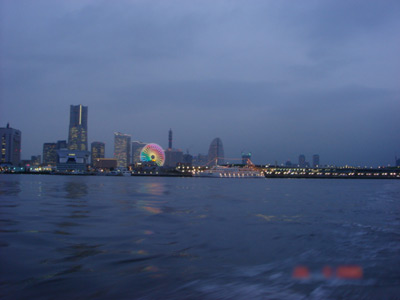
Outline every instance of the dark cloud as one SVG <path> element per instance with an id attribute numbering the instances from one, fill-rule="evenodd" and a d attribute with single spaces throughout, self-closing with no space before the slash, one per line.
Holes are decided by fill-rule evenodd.
<path id="1" fill-rule="evenodd" d="M 42 143 L 67 138 L 69 104 L 89 105 L 89 139 L 106 141 L 108 155 L 112 154 L 113 132 L 120 131 L 132 134 L 132 138 L 166 145 L 168 128 L 173 128 L 176 146 L 194 153 L 205 153 L 212 139 L 218 135 L 225 144 L 227 156 L 238 156 L 241 150 L 252 151 L 256 162 L 295 161 L 301 152 L 310 156 L 319 152 L 323 163 L 391 164 L 395 153 L 400 154 L 400 143 L 392 134 L 400 129 L 397 119 L 400 101 L 398 84 L 400 61 L 398 54 L 400 18 L 400 6 L 397 1 L 301 1 L 295 2 L 257 1 L 154 1 L 150 4 L 146 1 L 5 1 L 1 1 L 0 52 L 1 67 L 0 76 L 0 120 L 4 125 L 8 121 L 23 132 L 23 157 L 41 153 Z"/>

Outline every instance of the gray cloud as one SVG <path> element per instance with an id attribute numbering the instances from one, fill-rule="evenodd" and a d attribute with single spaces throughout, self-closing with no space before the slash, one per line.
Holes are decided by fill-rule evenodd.
<path id="1" fill-rule="evenodd" d="M 1 1 L 0 57 L 2 67 L 0 73 L 0 123 L 9 122 L 23 132 L 23 157 L 41 153 L 42 143 L 67 138 L 69 104 L 89 105 L 89 139 L 106 141 L 107 151 L 111 156 L 114 130 L 131 133 L 134 139 L 157 142 L 166 146 L 168 128 L 173 127 L 177 147 L 190 149 L 191 153 L 206 152 L 213 137 L 221 136 L 229 157 L 238 156 L 241 150 L 253 151 L 256 162 L 282 162 L 289 158 L 294 161 L 302 151 L 309 156 L 318 151 L 324 163 L 392 164 L 394 154 L 400 152 L 400 143 L 392 134 L 400 129 L 397 119 L 400 101 L 398 84 L 400 61 L 398 54 L 400 18 L 400 5 L 395 1 L 308 1 L 294 2 L 256 1 L 153 1 L 151 5 L 146 1 L 42 1 Z"/>

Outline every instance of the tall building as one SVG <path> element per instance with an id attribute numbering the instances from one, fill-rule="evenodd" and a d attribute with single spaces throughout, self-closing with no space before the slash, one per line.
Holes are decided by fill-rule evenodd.
<path id="1" fill-rule="evenodd" d="M 216 165 L 214 164 L 220 165 L 224 163 L 224 151 L 222 142 L 220 138 L 215 138 L 211 143 L 209 148 L 208 157 L 208 165 Z"/>
<path id="2" fill-rule="evenodd" d="M 313 157 L 313 167 L 315 168 L 319 167 L 320 163 L 320 159 L 318 154 L 314 154 Z"/>
<path id="3" fill-rule="evenodd" d="M 140 157 L 141 150 L 142 150 L 145 145 L 146 147 L 146 143 L 144 143 L 140 141 L 133 141 L 132 144 L 132 163 L 135 164 L 141 162 Z"/>
<path id="4" fill-rule="evenodd" d="M 300 156 L 299 154 L 299 158 L 298 163 L 299 167 L 303 167 L 302 168 L 306 167 L 306 160 L 305 155 L 301 154 Z"/>
<path id="5" fill-rule="evenodd" d="M 91 160 L 92 164 L 97 159 L 101 158 L 105 158 L 105 144 L 102 142 L 92 142 L 91 145 Z"/>
<path id="6" fill-rule="evenodd" d="M 172 149 L 172 142 L 173 136 L 172 129 L 170 129 L 169 132 L 169 140 L 168 149 Z"/>
<path id="7" fill-rule="evenodd" d="M 88 112 L 88 107 L 81 105 L 70 105 L 70 120 L 68 142 L 68 150 L 74 150 L 87 151 L 88 149 L 87 134 L 88 126 L 87 128 Z"/>
<path id="8" fill-rule="evenodd" d="M 131 153 L 130 155 L 131 141 L 131 136 L 129 135 L 118 132 L 114 132 L 114 158 L 117 159 L 117 167 L 122 168 L 127 167 L 130 163 Z"/>
<path id="9" fill-rule="evenodd" d="M 10 163 L 16 167 L 21 161 L 20 157 L 21 155 L 21 131 L 16 129 L 11 128 L 8 123 L 5 128 L 0 128 L 1 146 L 0 163 Z"/>
<path id="10" fill-rule="evenodd" d="M 46 166 L 56 166 L 57 162 L 57 144 L 55 143 L 44 143 L 43 146 L 43 164 Z"/>

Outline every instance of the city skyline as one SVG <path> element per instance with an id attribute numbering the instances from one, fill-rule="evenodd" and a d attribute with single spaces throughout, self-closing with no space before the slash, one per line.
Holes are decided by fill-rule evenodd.
<path id="1" fill-rule="evenodd" d="M 114 140 L 112 145 L 113 149 L 113 155 L 105 155 L 106 144 L 103 142 L 95 141 L 91 142 L 91 150 L 96 149 L 95 158 L 113 158 L 117 159 L 119 167 L 125 167 L 135 162 L 135 155 L 134 153 L 148 143 L 133 141 L 131 135 L 118 132 L 114 132 Z M 224 161 L 224 152 L 221 139 L 216 137 L 212 141 L 206 154 L 201 153 L 193 154 L 194 157 L 198 155 L 218 158 L 218 164 L 229 163 L 240 163 L 243 159 L 243 152 L 241 153 L 241 157 L 230 158 Z M 301 153 L 298 158 L 298 163 L 291 163 L 290 157 L 286 162 L 282 161 L 268 162 L 257 163 L 259 164 L 276 165 L 289 165 L 303 167 L 313 167 L 335 165 L 340 165 L 327 162 L 320 164 L 320 154 L 311 154 L 312 163 L 306 161 L 307 156 Z M 55 157 L 50 158 L 51 162 L 49 162 L 46 153 L 50 147 L 55 150 L 69 147 L 69 143 L 64 140 L 59 140 L 55 143 L 43 143 L 43 164 L 55 165 L 56 154 L 49 154 Z M 70 105 L 71 108 L 70 119 L 69 133 L 71 133 L 71 123 L 73 123 L 74 116 L 73 109 L 83 107 L 85 110 L 85 123 L 83 143 L 87 142 L 87 115 L 88 107 L 81 105 Z M 183 154 L 180 149 L 172 149 L 172 129 L 170 128 L 168 132 L 168 148 L 164 148 L 164 152 L 172 151 L 179 151 Z M 393 162 L 386 165 L 390 166 L 398 166 L 397 155 L 395 155 Z M 220 152 L 219 145 L 221 145 L 221 149 L 222 157 L 216 154 Z M 17 131 L 21 136 L 21 132 L 17 129 L 11 128 L 12 130 Z M 82 144 L 82 141 L 74 141 L 78 144 Z M 91 163 L 94 158 L 91 156 Z M 20 161 L 25 160 L 20 157 Z M 206 164 L 210 164 L 209 159 Z M 343 165 L 352 165 L 347 163 Z M 140 150 L 136 155 L 140 154 Z M 35 155 L 31 155 L 31 157 L 35 157 Z M 366 168 L 369 165 L 365 164 Z M 102 152 L 99 156 L 98 153 Z"/>
<path id="2" fill-rule="evenodd" d="M 68 139 L 67 129 L 69 118 L 65 112 L 70 104 L 80 103 L 90 108 L 87 142 L 100 141 L 105 143 L 107 157 L 112 157 L 114 131 L 130 134 L 133 140 L 156 143 L 168 149 L 168 129 L 173 128 L 174 147 L 194 155 L 207 153 L 210 141 L 219 136 L 223 142 L 226 157 L 241 158 L 241 151 L 250 151 L 256 164 L 295 162 L 301 152 L 311 164 L 313 155 L 319 153 L 322 164 L 374 166 L 394 164 L 395 155 L 400 156 L 400 140 L 395 133 L 400 131 L 398 116 L 400 106 L 398 80 L 400 73 L 400 60 L 398 54 L 400 19 L 400 4 L 396 1 L 335 2 L 331 1 L 292 3 L 265 1 L 239 2 L 235 1 L 169 2 L 156 1 L 151 6 L 142 1 L 113 3 L 89 1 L 57 3 L 45 0 L 41 2 L 25 1 L 20 5 L 12 1 L 1 1 L 1 53 L 0 125 L 9 123 L 23 133 L 21 159 L 42 154 L 43 143 Z"/>

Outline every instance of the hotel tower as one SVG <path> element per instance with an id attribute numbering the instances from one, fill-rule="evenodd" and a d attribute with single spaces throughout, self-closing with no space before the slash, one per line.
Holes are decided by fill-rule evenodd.
<path id="1" fill-rule="evenodd" d="M 70 120 L 68 142 L 68 150 L 73 150 L 88 151 L 87 132 L 88 107 L 81 105 L 71 105 L 70 110 Z"/>

